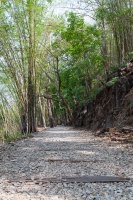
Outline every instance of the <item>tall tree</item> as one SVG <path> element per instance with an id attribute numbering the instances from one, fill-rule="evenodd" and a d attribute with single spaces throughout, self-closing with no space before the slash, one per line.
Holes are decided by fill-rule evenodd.
<path id="1" fill-rule="evenodd" d="M 99 68 L 102 60 L 99 54 L 100 37 L 100 33 L 96 26 L 85 25 L 83 18 L 79 17 L 73 13 L 69 14 L 67 20 L 67 26 L 57 27 L 53 34 L 52 40 L 52 44 L 50 47 L 46 58 L 49 58 L 44 63 L 48 63 L 51 69 L 45 68 L 45 73 L 48 78 L 55 89 L 56 93 L 60 100 L 60 104 L 64 106 L 67 113 L 66 116 L 68 116 L 71 123 L 73 123 L 72 111 L 75 106 L 76 105 L 89 98 L 91 90 L 94 86 L 94 79 L 98 78 L 99 74 Z M 102 72 L 102 65 L 101 70 Z"/>
<path id="2" fill-rule="evenodd" d="M 45 19 L 44 17 L 45 9 L 46 11 L 44 2 L 35 0 L 34 1 L 28 0 L 21 2 L 17 0 L 12 0 L 6 1 L 6 0 L 2 2 L 2 7 L 0 32 L 1 36 L 0 40 L 1 44 L 0 54 L 1 62 L 1 67 L 6 76 L 10 81 L 11 84 L 8 84 L 14 99 L 18 105 L 21 122 L 21 132 L 32 132 L 36 130 L 36 121 L 35 123 L 36 115 L 36 82 L 39 79 L 36 79 L 36 69 L 40 67 L 37 65 L 39 54 L 39 50 L 42 43 L 45 45 L 45 40 L 43 34 L 45 27 Z"/>
<path id="3" fill-rule="evenodd" d="M 35 57 L 35 14 L 36 4 L 36 0 L 28 0 L 27 3 L 28 12 L 29 18 L 29 54 L 28 58 L 29 63 L 28 68 L 28 88 L 27 92 L 28 110 L 28 132 L 35 132 L 36 130 L 36 80 L 36 74 Z"/>

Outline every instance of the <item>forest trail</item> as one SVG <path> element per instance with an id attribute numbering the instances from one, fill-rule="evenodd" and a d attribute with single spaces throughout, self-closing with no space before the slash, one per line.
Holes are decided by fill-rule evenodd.
<path id="1" fill-rule="evenodd" d="M 130 181 L 122 183 L 72 183 L 62 182 L 64 183 L 46 182 L 42 182 L 43 178 L 60 178 L 68 176 L 74 177 L 87 175 L 88 176 L 100 175 L 101 176 L 111 176 L 128 177 L 133 178 L 133 144 L 122 144 L 119 142 L 109 140 L 109 138 L 104 138 L 96 137 L 89 131 L 74 129 L 71 127 L 58 126 L 51 129 L 49 128 L 43 132 L 34 133 L 31 137 L 13 142 L 9 144 L 4 144 L 0 149 L 0 200 L 54 200 L 103 200 L 133 200 L 133 183 Z M 17 181 L 8 181 L 14 179 Z"/>

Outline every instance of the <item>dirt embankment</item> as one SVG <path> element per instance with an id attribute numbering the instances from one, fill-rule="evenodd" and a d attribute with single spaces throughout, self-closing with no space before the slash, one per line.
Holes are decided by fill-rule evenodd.
<path id="1" fill-rule="evenodd" d="M 113 85 L 107 84 L 104 89 L 100 91 L 93 100 L 87 103 L 82 107 L 76 109 L 73 113 L 73 115 L 75 119 L 75 125 L 80 127 L 82 126 L 95 130 L 102 128 L 111 127 L 117 127 L 119 128 L 125 126 L 133 126 L 133 63 L 131 60 L 130 63 L 129 63 L 119 71 L 119 80 Z"/>

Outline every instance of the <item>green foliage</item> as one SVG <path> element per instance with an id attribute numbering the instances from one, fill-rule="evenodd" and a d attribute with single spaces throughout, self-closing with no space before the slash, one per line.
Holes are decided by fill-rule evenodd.
<path id="1" fill-rule="evenodd" d="M 88 101 L 89 100 L 91 100 L 95 98 L 95 97 L 101 89 L 102 88 L 96 87 L 94 87 L 91 91 L 89 95 Z"/>
<path id="2" fill-rule="evenodd" d="M 100 32 L 97 28 L 96 26 L 86 25 L 83 19 L 84 18 L 81 18 L 74 13 L 70 13 L 67 21 L 68 24 L 66 29 L 61 31 L 61 35 L 62 39 L 65 39 L 69 44 L 68 48 L 66 50 L 68 51 L 64 52 L 68 55 L 70 54 L 76 59 L 88 56 L 90 57 L 92 57 L 88 55 L 92 53 L 97 49 L 97 51 L 100 44 Z"/>
<path id="3" fill-rule="evenodd" d="M 16 134 L 19 130 L 20 132 L 20 126 L 19 121 L 20 123 L 20 117 L 18 113 L 18 111 L 14 106 L 14 108 L 9 106 L 5 100 L 2 100 L 2 103 L 0 109 L 0 136 L 1 138 L 5 138 L 7 136 Z"/>
<path id="4" fill-rule="evenodd" d="M 95 12 L 95 16 L 100 28 L 107 34 L 104 34 L 104 38 L 106 38 L 106 46 L 110 52 L 111 49 L 110 55 L 113 52 L 114 55 L 117 55 L 117 57 L 114 56 L 114 61 L 112 57 L 111 62 L 111 63 L 115 64 L 120 65 L 125 61 L 129 61 L 129 52 L 132 51 L 133 42 L 132 41 L 132 34 L 131 34 L 133 30 L 132 22 L 133 10 L 133 6 L 132 1 L 128 0 L 114 1 L 106 0 L 102 1 L 101 1 L 97 8 Z M 109 41 L 110 40 L 111 42 L 111 47 L 108 46 L 110 46 Z"/>
<path id="5" fill-rule="evenodd" d="M 111 86 L 115 85 L 116 81 L 117 83 L 119 79 L 119 77 L 113 77 L 108 83 L 109 86 Z"/>
<path id="6" fill-rule="evenodd" d="M 1 35 L 0 40 L 1 44 L 0 51 L 0 57 L 1 61 L 0 66 L 0 79 L 1 93 L 4 93 L 4 98 L 1 99 L 0 104 L 0 123 L 4 125 L 0 130 L 2 137 L 9 140 L 19 136 L 21 121 L 21 116 L 23 112 L 27 111 L 27 103 L 29 102 L 27 98 L 28 82 L 28 74 L 34 71 L 32 78 L 35 78 L 36 92 L 32 96 L 36 95 L 36 99 L 40 95 L 47 95 L 51 97 L 57 114 L 63 113 L 66 108 L 61 98 L 59 93 L 61 93 L 72 111 L 77 106 L 95 97 L 101 88 L 101 84 L 105 83 L 106 67 L 109 73 L 115 72 L 120 66 L 116 59 L 121 61 L 121 63 L 127 60 L 127 57 L 133 55 L 132 48 L 132 32 L 133 28 L 132 23 L 132 9 L 128 2 L 129 1 L 104 1 L 93 1 L 96 5 L 96 9 L 95 16 L 97 20 L 95 25 L 90 25 L 84 22 L 84 18 L 73 12 L 70 12 L 65 18 L 61 17 L 56 18 L 47 11 L 52 0 L 42 1 L 44 0 L 34 1 L 4 0 L 2 4 L 0 16 L 1 22 L 0 31 Z M 33 37 L 35 37 L 32 46 L 29 40 L 31 35 L 30 30 L 30 21 L 29 12 L 31 8 L 35 15 Z M 35 69 L 29 70 L 29 56 L 33 53 Z M 111 86 L 118 82 L 118 77 L 115 77 L 107 83 Z M 28 53 L 30 44 L 33 48 L 33 52 Z M 14 101 L 16 103 L 8 103 L 9 98 Z M 44 100 L 46 106 L 46 100 Z"/>
<path id="7" fill-rule="evenodd" d="M 7 142 L 7 143 L 18 140 L 18 139 L 22 139 L 30 136 L 30 134 L 28 133 L 22 135 L 21 133 L 9 134 L 8 136 L 7 133 L 5 133 L 3 138 L 3 142 Z"/>
<path id="8" fill-rule="evenodd" d="M 110 72 L 112 73 L 116 71 L 117 69 L 118 71 L 119 66 L 110 66 Z"/>
<path id="9" fill-rule="evenodd" d="M 133 55 L 133 51 L 129 52 L 129 54 L 132 59 Z"/>
<path id="10" fill-rule="evenodd" d="M 83 18 L 78 16 L 77 14 L 71 12 L 67 17 L 67 24 L 58 27 L 54 30 L 52 43 L 50 47 L 50 52 L 51 50 L 53 58 L 50 58 L 50 64 L 52 59 L 54 64 L 54 65 L 48 69 L 51 69 L 50 78 L 49 89 L 47 90 L 50 94 L 50 88 L 53 95 L 54 104 L 55 108 L 57 114 L 64 114 L 66 107 L 63 102 L 60 98 L 58 92 L 59 80 L 60 78 L 60 91 L 67 104 L 72 111 L 76 106 L 81 104 L 91 98 L 95 96 L 98 91 L 99 86 L 99 82 L 95 80 L 100 80 L 104 73 L 102 62 L 102 58 L 100 54 L 101 37 L 101 33 L 97 26 L 86 25 Z M 55 61 L 58 56 L 59 64 L 57 69 Z M 56 77 L 58 73 L 59 77 Z"/>

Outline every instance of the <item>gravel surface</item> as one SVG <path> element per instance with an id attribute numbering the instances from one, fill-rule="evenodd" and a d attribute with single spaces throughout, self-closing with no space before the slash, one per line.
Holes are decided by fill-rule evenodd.
<path id="1" fill-rule="evenodd" d="M 49 183 L 51 182 L 45 183 L 41 182 L 37 185 L 34 179 L 38 178 L 40 180 L 44 178 L 56 177 L 59 178 L 66 176 L 73 176 L 71 177 L 88 175 L 92 176 L 96 175 L 126 177 L 133 178 L 133 144 L 124 144 L 115 141 L 111 141 L 107 138 L 102 138 L 96 137 L 89 131 L 78 130 L 68 127 L 59 126 L 55 128 L 48 129 L 43 132 L 32 134 L 32 137 L 9 144 L 4 144 L 0 149 L 0 200 L 74 200 L 133 200 L 133 183 L 132 181 L 121 183 Z M 6 180 L 13 179 L 19 179 L 17 178 L 29 179 L 27 178 L 34 180 L 30 182 L 12 182 L 10 183 Z"/>

